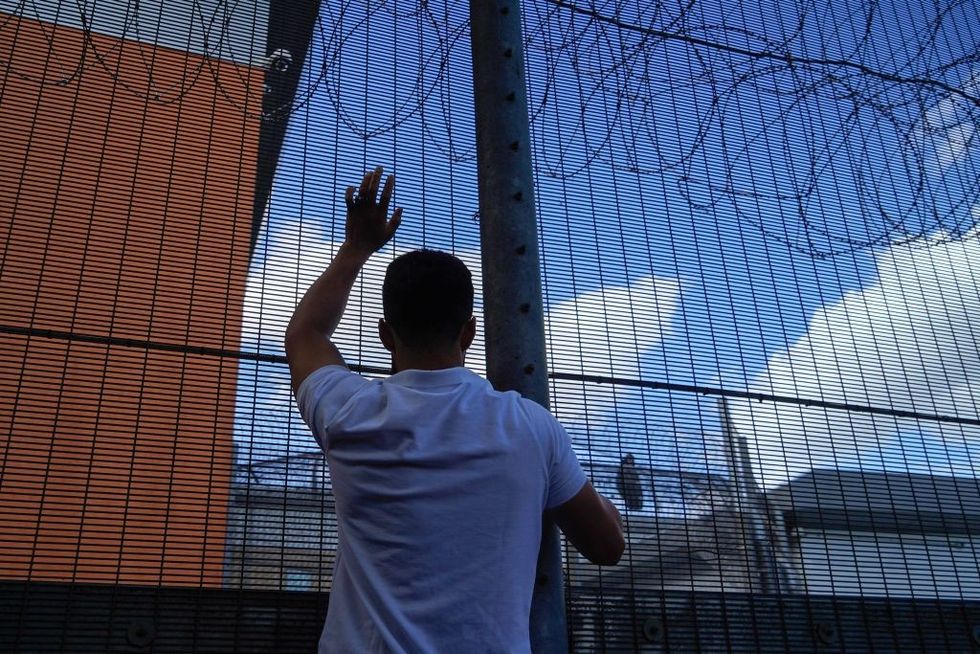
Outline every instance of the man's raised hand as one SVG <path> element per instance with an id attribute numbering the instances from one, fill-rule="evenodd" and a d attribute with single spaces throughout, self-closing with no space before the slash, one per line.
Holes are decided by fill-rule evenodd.
<path id="1" fill-rule="evenodd" d="M 369 256 L 382 247 L 391 239 L 401 222 L 402 208 L 395 208 L 389 220 L 387 214 L 394 187 L 394 175 L 388 175 L 378 200 L 378 190 L 383 172 L 383 167 L 378 167 L 371 171 L 366 172 L 357 191 L 352 185 L 346 189 L 345 198 L 347 210 L 345 244 L 365 256 Z"/>

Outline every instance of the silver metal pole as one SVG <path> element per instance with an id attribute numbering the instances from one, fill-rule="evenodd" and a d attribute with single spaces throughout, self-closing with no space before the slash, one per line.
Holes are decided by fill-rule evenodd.
<path id="1" fill-rule="evenodd" d="M 761 592 L 769 593 L 778 591 L 778 567 L 774 544 L 771 539 L 766 524 L 764 498 L 755 480 L 747 443 L 745 439 L 736 432 L 726 398 L 720 398 L 719 405 L 723 433 L 728 451 L 732 477 L 738 497 L 739 510 L 747 519 L 749 526 L 749 539 L 753 554 Z"/>
<path id="2" fill-rule="evenodd" d="M 548 408 L 549 401 L 543 311 L 527 105 L 520 3 L 516 0 L 471 0 L 470 7 L 477 142 L 479 200 L 488 380 L 499 390 L 514 390 Z M 530 632 L 532 651 L 543 653 L 568 652 L 558 530 L 548 521 L 544 525 L 532 606 Z"/>

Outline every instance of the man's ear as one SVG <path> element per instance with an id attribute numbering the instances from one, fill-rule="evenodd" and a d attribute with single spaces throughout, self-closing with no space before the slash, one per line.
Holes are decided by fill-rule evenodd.
<path id="1" fill-rule="evenodd" d="M 395 341 L 393 332 L 387 322 L 381 317 L 378 324 L 378 331 L 381 342 L 387 351 L 394 353 L 395 349 Z"/>
<path id="2" fill-rule="evenodd" d="M 476 334 L 476 317 L 471 315 L 471 318 L 463 325 L 460 336 L 460 344 L 463 352 L 467 351 L 471 346 Z"/>

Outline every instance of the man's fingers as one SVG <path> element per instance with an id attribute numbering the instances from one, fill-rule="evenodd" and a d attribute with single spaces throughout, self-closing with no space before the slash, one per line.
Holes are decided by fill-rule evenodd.
<path id="1" fill-rule="evenodd" d="M 371 183 L 374 173 L 373 171 L 369 171 L 364 174 L 358 190 L 357 201 L 363 201 L 367 198 L 370 189 Z"/>
<path id="2" fill-rule="evenodd" d="M 386 215 L 388 210 L 389 205 L 393 191 L 394 185 L 394 175 L 389 175 L 385 182 L 379 203 L 380 211 L 382 215 Z"/>
<path id="3" fill-rule="evenodd" d="M 370 198 L 372 202 L 376 200 L 381 178 L 383 174 L 383 168 L 379 166 L 375 168 L 371 175 L 370 186 L 368 190 Z"/>
<path id="4" fill-rule="evenodd" d="M 352 186 L 347 187 L 345 194 L 345 199 L 348 209 L 352 209 L 362 203 L 373 208 L 377 199 L 378 215 L 383 218 L 387 212 L 394 191 L 394 175 L 389 175 L 385 181 L 379 200 L 377 196 L 378 190 L 383 172 L 383 167 L 377 167 L 373 170 L 365 173 L 357 190 Z M 390 221 L 385 224 L 389 239 L 400 223 L 401 208 L 397 208 Z"/>
<path id="5" fill-rule="evenodd" d="M 390 239 L 394 234 L 400 225 L 401 223 L 402 208 L 399 207 L 395 209 L 391 218 L 386 225 L 386 240 Z"/>

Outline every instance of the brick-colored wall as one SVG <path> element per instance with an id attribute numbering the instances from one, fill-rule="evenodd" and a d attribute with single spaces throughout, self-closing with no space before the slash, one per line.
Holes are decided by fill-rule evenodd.
<path id="1" fill-rule="evenodd" d="M 219 586 L 225 536 L 237 365 L 234 359 L 17 334 L 25 328 L 182 345 L 237 349 L 248 260 L 262 84 L 262 70 L 93 34 L 87 43 L 78 30 L 0 15 L 0 58 L 10 63 L 0 83 L 0 121 L 3 137 L 0 169 L 0 325 L 9 328 L 0 333 L 0 577 L 24 579 Z"/>

